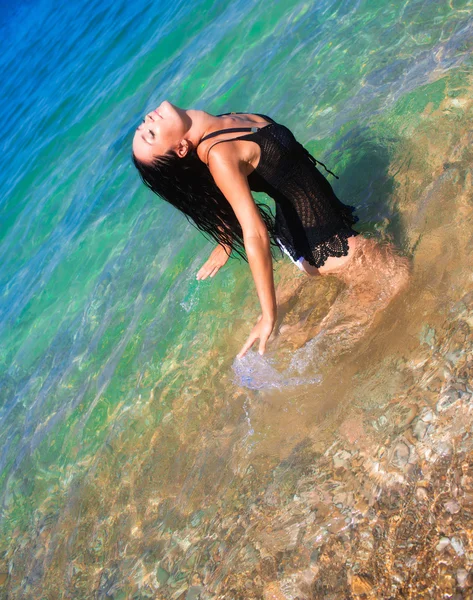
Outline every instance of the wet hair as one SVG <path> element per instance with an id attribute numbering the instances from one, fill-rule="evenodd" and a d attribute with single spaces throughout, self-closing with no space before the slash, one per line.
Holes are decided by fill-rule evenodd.
<path id="1" fill-rule="evenodd" d="M 238 255 L 247 260 L 244 247 L 243 234 L 240 224 L 230 204 L 213 180 L 212 175 L 193 149 L 185 157 L 181 158 L 173 151 L 169 151 L 165 155 L 157 157 L 152 163 L 146 163 L 139 161 L 133 153 L 132 160 L 146 186 L 162 198 L 180 210 L 186 216 L 188 220 L 208 237 L 218 243 L 227 245 Z M 256 203 L 269 233 L 270 241 L 273 248 L 278 248 L 275 238 L 274 225 L 274 219 L 270 208 L 264 204 Z"/>

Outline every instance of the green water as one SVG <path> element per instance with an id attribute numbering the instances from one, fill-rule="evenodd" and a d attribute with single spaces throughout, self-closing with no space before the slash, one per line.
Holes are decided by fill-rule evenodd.
<path id="1" fill-rule="evenodd" d="M 1 542 L 2 598 L 211 598 L 342 598 L 344 592 L 326 577 L 314 551 L 339 535 L 330 512 L 309 521 L 310 504 L 299 488 L 332 445 L 351 444 L 346 425 L 395 398 L 424 398 L 414 366 L 425 359 L 426 348 L 440 344 L 461 312 L 458 303 L 471 288 L 471 220 L 472 2 L 342 2 L 122 3 L 74 2 L 58 6 L 47 0 L 0 9 L 3 78 L 0 255 Z M 297 139 L 341 177 L 333 185 L 341 200 L 358 208 L 359 230 L 377 239 L 392 240 L 413 262 L 413 277 L 409 290 L 383 316 L 359 346 L 333 366 L 316 364 L 306 377 L 322 375 L 322 382 L 252 391 L 236 383 L 232 363 L 260 310 L 247 264 L 233 259 L 212 281 L 196 282 L 195 275 L 213 247 L 180 215 L 142 187 L 130 161 L 132 134 L 142 115 L 166 98 L 178 106 L 211 112 L 242 111 L 265 113 L 291 128 Z M 338 292 L 334 283 L 309 282 L 294 310 L 328 306 Z M 365 463 L 385 441 L 379 428 L 367 434 Z M 274 266 L 278 282 L 299 276 L 283 259 Z M 307 571 L 309 591 L 289 589 L 289 579 Z M 376 480 L 376 489 L 362 492 L 372 504 L 390 484 Z M 307 533 L 319 517 L 326 534 Z M 358 572 L 348 551 L 344 571 Z M 345 525 L 355 532 L 358 521 L 353 515 Z M 391 594 L 397 598 L 402 585 L 392 583 Z M 323 493 L 326 506 L 340 504 Z M 313 495 L 324 486 L 313 481 Z M 268 555 L 276 561 L 267 573 Z"/>

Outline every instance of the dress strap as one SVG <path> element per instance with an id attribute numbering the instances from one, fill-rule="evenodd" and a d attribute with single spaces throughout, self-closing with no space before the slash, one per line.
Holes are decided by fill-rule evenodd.
<path id="1" fill-rule="evenodd" d="M 255 127 L 249 127 L 231 128 L 219 130 L 211 133 L 205 136 L 200 140 L 199 144 L 204 141 L 211 138 L 221 134 L 221 133 L 244 132 L 256 132 L 262 128 L 254 126 Z M 257 113 L 255 113 L 229 112 L 231 113 L 224 113 L 217 115 L 217 117 L 229 115 L 234 114 L 254 114 L 263 118 L 271 123 L 276 123 L 273 119 L 265 115 Z"/>
<path id="2" fill-rule="evenodd" d="M 257 127 L 241 127 L 237 128 L 231 128 L 219 130 L 211 133 L 205 136 L 201 139 L 199 143 L 201 143 L 206 140 L 219 135 L 222 133 L 241 132 L 255 132 L 259 130 L 261 128 Z"/>
<path id="3" fill-rule="evenodd" d="M 267 126 L 265 124 L 263 127 L 259 127 L 255 126 L 251 127 L 241 127 L 224 129 L 209 133 L 205 136 L 199 141 L 198 145 L 204 141 L 211 138 L 215 137 L 223 133 L 244 132 L 255 133 Z M 217 115 L 217 117 L 224 116 L 232 114 L 254 114 L 263 118 L 271 123 L 276 123 L 273 119 L 265 115 L 257 113 L 229 112 L 231 113 L 224 113 Z M 235 137 L 237 138 L 232 138 L 218 141 L 211 145 L 207 152 L 207 167 L 208 165 L 208 159 L 210 151 L 214 146 L 220 143 L 227 141 L 232 141 L 241 138 Z"/>

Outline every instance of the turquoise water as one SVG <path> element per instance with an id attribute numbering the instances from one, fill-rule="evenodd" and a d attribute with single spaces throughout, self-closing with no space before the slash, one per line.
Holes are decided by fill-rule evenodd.
<path id="1" fill-rule="evenodd" d="M 358 399 L 365 393 L 367 405 L 408 388 L 407 377 L 386 375 L 396 360 L 396 371 L 420 360 L 429 326 L 440 340 L 443 320 L 471 286 L 467 253 L 471 220 L 471 142 L 473 3 L 466 0 L 389 2 L 356 1 L 217 2 L 62 2 L 40 1 L 0 7 L 1 128 L 0 325 L 1 552 L 2 592 L 13 598 L 180 598 L 295 597 L 277 583 L 299 568 L 283 561 L 268 579 L 251 571 L 263 554 L 261 540 L 250 547 L 247 521 L 258 496 L 266 494 L 291 455 L 296 478 L 305 464 L 297 449 L 318 430 L 327 450 L 339 437 L 341 411 L 356 378 Z M 374 335 L 376 351 L 363 346 L 356 367 L 351 356 L 337 385 L 319 364 L 303 380 L 251 391 L 235 382 L 232 364 L 259 311 L 248 265 L 233 259 L 213 281 L 197 282 L 194 277 L 212 247 L 184 218 L 141 186 L 130 160 L 132 134 L 144 113 L 165 99 L 183 108 L 203 109 L 214 114 L 230 111 L 263 112 L 290 127 L 300 142 L 341 177 L 333 186 L 345 203 L 357 205 L 361 232 L 392 241 L 413 260 L 415 276 L 411 295 L 389 314 Z M 322 309 L 338 291 L 328 285 L 309 289 Z M 269 507 L 288 506 L 294 489 L 281 487 L 285 493 Z M 234 536 L 223 551 L 216 542 L 233 530 Z M 220 552 L 220 571 L 208 568 L 211 557 Z M 284 261 L 276 265 L 276 278 L 288 278 Z M 247 532 L 244 544 L 235 532 L 239 527 Z"/>

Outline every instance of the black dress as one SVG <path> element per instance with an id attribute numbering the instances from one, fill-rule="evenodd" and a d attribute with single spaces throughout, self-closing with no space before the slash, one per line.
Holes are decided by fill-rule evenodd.
<path id="1" fill-rule="evenodd" d="M 348 238 L 359 234 L 351 228 L 358 218 L 353 215 L 354 207 L 344 205 L 336 196 L 330 184 L 316 167 L 316 161 L 298 141 L 287 127 L 277 123 L 266 115 L 255 113 L 271 123 L 261 128 L 256 127 L 232 128 L 213 132 L 202 138 L 201 142 L 224 132 L 251 131 L 248 134 L 218 141 L 214 145 L 225 141 L 247 139 L 256 142 L 261 148 L 260 160 L 257 167 L 248 177 L 250 189 L 256 192 L 264 192 L 274 199 L 276 208 L 275 221 L 275 231 L 280 246 L 284 248 L 295 261 L 303 258 L 316 267 L 321 267 L 330 256 L 340 257 L 348 254 Z M 245 113 L 223 113 L 227 114 L 247 114 Z"/>

